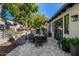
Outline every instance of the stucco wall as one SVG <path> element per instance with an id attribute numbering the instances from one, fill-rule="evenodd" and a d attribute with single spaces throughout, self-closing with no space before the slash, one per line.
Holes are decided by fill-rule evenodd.
<path id="1" fill-rule="evenodd" d="M 73 37 L 79 37 L 79 18 L 78 21 L 73 22 L 71 18 L 72 15 L 78 14 L 79 15 L 79 4 L 77 4 L 75 5 L 71 8 L 69 12 L 70 12 L 70 18 L 69 22 L 70 22 L 69 26 L 70 36 Z M 79 17 L 79 16 L 78 16 L 78 17 Z"/>
<path id="2" fill-rule="evenodd" d="M 79 16 L 79 4 L 76 4 L 72 7 L 67 9 L 65 12 L 61 13 L 61 15 L 60 15 L 54 19 L 55 20 L 51 22 L 53 23 L 60 18 L 66 16 L 64 15 L 69 14 L 69 34 L 64 34 L 64 30 L 63 32 L 63 36 L 66 37 L 79 37 L 79 18 L 78 21 L 73 22 L 71 18 L 72 15 L 78 14 Z M 64 29 L 64 23 L 63 24 L 63 31 Z M 62 21 L 64 22 L 64 20 Z"/>

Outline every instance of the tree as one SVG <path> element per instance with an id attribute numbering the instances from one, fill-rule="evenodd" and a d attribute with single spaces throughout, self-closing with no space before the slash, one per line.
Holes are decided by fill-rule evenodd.
<path id="1" fill-rule="evenodd" d="M 27 22 L 30 27 L 30 28 L 39 29 L 40 29 L 45 26 L 45 23 L 48 19 L 46 16 L 39 13 L 38 13 L 31 15 L 31 18 L 27 20 L 29 21 Z"/>
<path id="2" fill-rule="evenodd" d="M 6 3 L 4 4 L 3 5 L 3 9 L 5 9 L 9 11 L 14 17 L 14 21 L 15 21 L 23 25 L 27 24 L 26 23 L 27 18 L 29 18 L 32 13 L 36 13 L 38 10 L 38 5 L 34 3 L 20 3 L 22 4 L 17 3 L 13 4 L 14 3 Z"/>

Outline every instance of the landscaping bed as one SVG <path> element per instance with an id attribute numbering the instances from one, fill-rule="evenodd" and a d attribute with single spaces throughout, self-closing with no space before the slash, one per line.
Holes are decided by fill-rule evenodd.
<path id="1" fill-rule="evenodd" d="M 15 43 L 8 41 L 2 44 L 0 44 L 0 56 L 3 56 L 7 54 L 17 46 Z"/>
<path id="2" fill-rule="evenodd" d="M 79 56 L 79 38 L 61 38 L 58 42 L 59 47 L 64 51 L 66 52 L 70 52 L 72 56 Z"/>

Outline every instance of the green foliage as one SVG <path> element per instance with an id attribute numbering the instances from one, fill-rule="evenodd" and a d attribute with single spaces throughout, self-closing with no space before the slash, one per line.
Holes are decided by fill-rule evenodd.
<path id="1" fill-rule="evenodd" d="M 30 19 L 28 19 L 27 23 L 28 23 L 30 27 L 36 29 L 41 29 L 44 25 L 45 27 L 45 22 L 49 19 L 47 17 L 41 14 L 37 13 L 32 15 L 31 15 Z"/>
<path id="2" fill-rule="evenodd" d="M 41 26 L 41 30 L 44 30 L 42 31 L 46 30 L 46 26 Z"/>
<path id="3" fill-rule="evenodd" d="M 60 44 L 64 45 L 65 46 L 69 46 L 69 40 L 68 42 L 67 38 L 60 38 L 59 43 Z"/>
<path id="4" fill-rule="evenodd" d="M 73 45 L 77 47 L 79 47 L 79 38 L 60 38 L 59 42 L 57 43 L 61 44 L 65 45 L 63 46 Z"/>
<path id="5" fill-rule="evenodd" d="M 37 7 L 39 6 L 34 3 L 19 3 L 21 4 L 17 3 L 6 3 L 4 4 L 3 5 L 3 9 L 7 9 L 15 18 L 14 17 L 14 21 L 22 24 L 23 25 L 27 24 L 26 23 L 26 21 L 29 17 L 30 19 L 30 15 L 33 13 L 36 13 L 37 12 L 39 7 Z"/>
<path id="6" fill-rule="evenodd" d="M 49 19 L 47 17 L 39 13 L 35 13 L 37 12 L 39 7 L 38 6 L 37 4 L 33 3 L 20 3 L 22 4 L 17 3 L 13 4 L 15 3 L 7 3 L 3 4 L 3 9 L 5 9 L 9 10 L 9 11 L 14 17 L 14 21 L 19 23 L 23 25 L 29 24 L 27 25 L 31 28 L 37 29 L 41 29 L 45 27 L 45 22 Z"/>
<path id="7" fill-rule="evenodd" d="M 73 45 L 77 47 L 79 47 L 79 38 L 68 38 L 68 40 L 69 44 Z"/>

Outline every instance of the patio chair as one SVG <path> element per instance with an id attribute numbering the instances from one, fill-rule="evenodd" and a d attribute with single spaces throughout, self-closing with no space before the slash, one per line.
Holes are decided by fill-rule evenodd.
<path id="1" fill-rule="evenodd" d="M 43 41 L 41 35 L 40 37 L 38 36 L 36 37 L 35 38 L 35 45 L 36 47 L 43 46 Z"/>
<path id="2" fill-rule="evenodd" d="M 34 34 L 30 33 L 28 36 L 29 43 L 30 42 L 32 42 L 33 44 L 34 40 Z"/>

